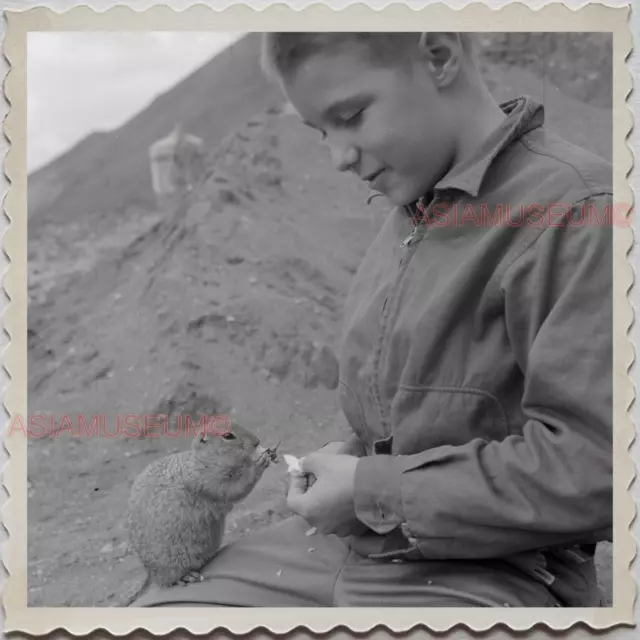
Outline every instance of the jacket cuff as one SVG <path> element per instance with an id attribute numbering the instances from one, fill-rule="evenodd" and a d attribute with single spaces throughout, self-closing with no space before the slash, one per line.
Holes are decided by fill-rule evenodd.
<path id="1" fill-rule="evenodd" d="M 396 457 L 387 455 L 374 455 L 361 458 L 357 461 L 355 476 L 354 501 L 356 517 L 364 524 L 377 533 L 384 534 L 394 529 L 404 521 L 401 492 L 401 478 L 402 470 Z"/>

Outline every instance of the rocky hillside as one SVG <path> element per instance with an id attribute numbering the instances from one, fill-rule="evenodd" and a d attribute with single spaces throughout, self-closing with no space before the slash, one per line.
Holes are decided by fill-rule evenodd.
<path id="1" fill-rule="evenodd" d="M 117 219 L 123 217 L 130 207 L 154 208 L 155 202 L 152 189 L 147 152 L 150 145 L 170 132 L 180 120 L 187 131 L 202 138 L 209 147 L 217 145 L 228 132 L 241 125 L 253 114 L 280 103 L 282 99 L 276 87 L 266 81 L 261 72 L 258 58 L 260 42 L 259 34 L 251 34 L 236 42 L 171 89 L 154 100 L 149 107 L 114 131 L 92 134 L 56 160 L 29 176 L 28 192 L 29 202 L 29 232 L 38 236 L 48 234 L 52 227 L 70 224 L 77 220 Z"/>
<path id="2" fill-rule="evenodd" d="M 201 70 L 116 133 L 94 137 L 38 173 L 29 189 L 61 184 L 65 188 L 31 213 L 29 224 L 29 413 L 50 414 L 54 420 L 101 417 L 106 428 L 101 437 L 32 439 L 29 444 L 29 606 L 93 606 L 117 603 L 142 580 L 140 565 L 127 553 L 122 520 L 128 490 L 135 475 L 157 455 L 189 446 L 184 438 L 130 437 L 117 432 L 118 420 L 129 414 L 202 414 L 225 413 L 253 429 L 268 446 L 282 439 L 284 449 L 300 455 L 347 433 L 336 395 L 337 364 L 334 352 L 339 336 L 343 303 L 351 278 L 387 210 L 380 197 L 367 206 L 367 190 L 347 176 L 336 174 L 316 135 L 278 107 L 282 100 L 261 83 L 245 87 L 229 69 L 255 69 L 255 40 L 248 39 Z M 180 118 L 189 132 L 205 137 L 210 148 L 205 179 L 170 216 L 152 210 L 145 196 L 133 204 L 125 199 L 130 171 L 144 193 L 148 172 L 145 144 L 167 133 Z M 539 76 L 505 61 L 485 64 L 486 80 L 499 100 L 523 93 L 544 97 L 549 106 L 549 122 L 568 137 L 606 155 L 610 146 L 609 111 L 581 102 L 575 94 L 545 90 Z M 227 536 L 231 540 L 284 515 L 284 469 L 272 467 L 256 490 L 229 518 Z M 214 120 L 202 79 L 207 69 L 217 69 L 218 77 L 238 83 Z M 131 152 L 131 165 L 117 166 Z"/>

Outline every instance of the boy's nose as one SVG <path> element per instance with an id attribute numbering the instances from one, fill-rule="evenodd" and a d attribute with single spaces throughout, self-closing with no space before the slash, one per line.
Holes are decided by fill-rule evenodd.
<path id="1" fill-rule="evenodd" d="M 332 160 L 336 168 L 340 171 L 346 171 L 353 167 L 358 162 L 359 156 L 358 150 L 352 145 L 346 146 L 333 144 L 331 147 Z"/>

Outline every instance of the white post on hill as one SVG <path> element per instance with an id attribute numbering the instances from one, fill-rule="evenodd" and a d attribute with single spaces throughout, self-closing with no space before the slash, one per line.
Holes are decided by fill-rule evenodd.
<path id="1" fill-rule="evenodd" d="M 182 124 L 178 123 L 174 130 L 167 136 L 152 144 L 149 148 L 149 155 L 153 188 L 156 196 L 159 207 L 162 211 L 191 190 L 202 174 L 204 167 L 204 143 L 199 137 L 184 133 Z"/>

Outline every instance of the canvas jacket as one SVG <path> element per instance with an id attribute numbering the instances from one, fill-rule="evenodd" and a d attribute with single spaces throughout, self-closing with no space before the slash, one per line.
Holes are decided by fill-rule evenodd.
<path id="1" fill-rule="evenodd" d="M 357 271 L 346 302 L 340 366 L 340 397 L 344 413 L 364 451 L 355 471 L 355 505 L 358 518 L 378 534 L 404 533 L 400 556 L 430 560 L 516 557 L 549 549 L 568 553 L 612 536 L 612 278 L 614 208 L 611 164 L 571 144 L 545 128 L 543 106 L 524 96 L 500 105 L 508 117 L 474 157 L 443 178 L 417 206 L 396 208 L 388 217 Z"/>

